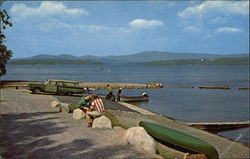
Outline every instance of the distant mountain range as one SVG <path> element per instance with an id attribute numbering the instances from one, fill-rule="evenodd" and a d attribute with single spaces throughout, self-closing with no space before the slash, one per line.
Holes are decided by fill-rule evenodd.
<path id="1" fill-rule="evenodd" d="M 215 54 L 195 53 L 173 53 L 169 52 L 149 51 L 145 51 L 147 52 L 142 52 L 129 55 L 113 56 L 91 56 L 93 55 L 80 56 L 78 57 L 66 54 L 56 55 L 52 55 L 42 54 L 34 56 L 28 58 L 18 59 L 13 59 L 10 61 L 10 65 L 12 63 L 13 64 L 17 62 L 26 61 L 25 64 L 29 61 L 39 61 L 39 59 L 41 59 L 40 61 L 46 61 L 46 59 L 50 59 L 49 61 L 53 60 L 51 59 L 57 59 L 56 62 L 60 59 L 65 61 L 66 60 L 70 60 L 71 62 L 75 60 L 79 61 L 78 62 L 82 60 L 88 63 L 88 64 L 92 62 L 100 64 L 111 63 L 115 63 L 146 62 L 162 61 L 171 60 L 180 60 L 201 59 L 211 59 L 222 58 L 243 57 L 247 57 L 250 55 L 248 54 L 237 54 L 219 55 Z"/>
<path id="2" fill-rule="evenodd" d="M 39 55 L 34 56 L 26 58 L 23 58 L 28 60 L 29 59 L 75 59 L 78 57 L 67 54 L 55 55 L 41 54 Z"/>

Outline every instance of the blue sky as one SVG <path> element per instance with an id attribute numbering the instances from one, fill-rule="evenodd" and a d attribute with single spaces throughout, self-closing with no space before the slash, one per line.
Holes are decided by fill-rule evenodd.
<path id="1" fill-rule="evenodd" d="M 11 17 L 12 27 L 5 30 L 7 38 L 6 44 L 14 53 L 14 58 L 19 58 L 32 56 L 40 54 L 50 54 L 54 55 L 63 54 L 69 54 L 77 56 L 92 55 L 104 56 L 109 55 L 123 55 L 135 53 L 143 51 L 164 51 L 182 53 L 201 53 L 228 54 L 249 53 L 249 1 L 156 1 L 154 2 L 148 1 L 76 1 L 72 2 L 66 1 L 8 1 L 3 3 L 3 8 L 6 9 Z"/>

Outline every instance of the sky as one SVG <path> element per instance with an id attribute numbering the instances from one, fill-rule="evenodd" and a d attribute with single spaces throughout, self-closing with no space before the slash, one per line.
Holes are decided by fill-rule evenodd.
<path id="1" fill-rule="evenodd" d="M 13 58 L 20 58 L 28 57 L 40 54 L 49 54 L 53 55 L 68 54 L 76 56 L 93 55 L 101 56 L 114 55 L 124 55 L 136 53 L 144 51 L 162 51 L 180 53 L 200 53 L 223 54 L 230 54 L 249 53 L 249 0 L 242 1 L 72 1 L 5 1 L 1 7 L 7 11 L 10 16 L 10 20 L 13 24 L 13 27 L 3 30 L 7 37 L 6 44 L 13 52 Z"/>

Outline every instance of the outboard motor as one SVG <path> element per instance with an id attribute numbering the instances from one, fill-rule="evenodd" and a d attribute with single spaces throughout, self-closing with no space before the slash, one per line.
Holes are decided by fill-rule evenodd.
<path id="1" fill-rule="evenodd" d="M 143 92 L 145 93 L 142 93 L 142 96 L 146 97 L 150 97 L 146 94 L 148 93 Z"/>

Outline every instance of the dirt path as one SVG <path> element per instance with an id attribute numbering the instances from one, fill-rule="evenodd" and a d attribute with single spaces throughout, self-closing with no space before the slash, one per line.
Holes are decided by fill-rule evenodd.
<path id="1" fill-rule="evenodd" d="M 123 131 L 122 129 L 99 129 L 87 128 L 87 120 L 73 120 L 72 115 L 65 112 L 60 113 L 54 108 L 50 108 L 50 102 L 55 99 L 53 96 L 47 95 L 34 95 L 20 91 L 16 91 L 12 89 L 1 89 L 0 104 L 0 114 L 0 158 L 71 158 L 69 159 L 76 158 L 157 158 L 160 156 L 146 154 L 135 150 L 122 139 Z"/>

